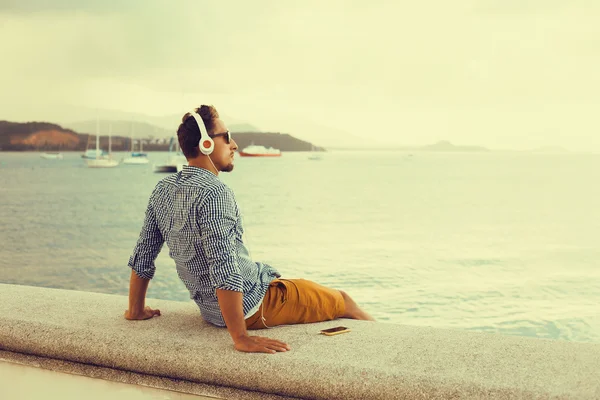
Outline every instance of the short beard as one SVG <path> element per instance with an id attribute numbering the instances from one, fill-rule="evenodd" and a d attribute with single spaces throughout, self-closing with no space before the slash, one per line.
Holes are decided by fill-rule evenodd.
<path id="1" fill-rule="evenodd" d="M 226 166 L 220 169 L 221 172 L 230 172 L 234 169 L 234 165 L 231 163 Z"/>

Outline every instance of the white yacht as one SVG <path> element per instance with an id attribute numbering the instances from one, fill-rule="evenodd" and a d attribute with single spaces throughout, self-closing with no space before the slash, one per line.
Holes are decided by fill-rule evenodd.
<path id="1" fill-rule="evenodd" d="M 252 144 L 239 151 L 239 155 L 243 157 L 272 157 L 281 156 L 281 150 L 270 147 L 266 147 L 261 145 L 256 145 Z"/>

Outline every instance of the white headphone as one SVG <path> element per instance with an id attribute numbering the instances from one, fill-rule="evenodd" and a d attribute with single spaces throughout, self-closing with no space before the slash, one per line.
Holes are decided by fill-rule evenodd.
<path id="1" fill-rule="evenodd" d="M 209 136 L 205 125 L 201 116 L 194 110 L 189 112 L 189 113 L 196 121 L 199 128 L 200 133 L 199 148 L 201 153 L 208 156 L 213 152 L 214 148 L 214 143 L 213 139 Z"/>

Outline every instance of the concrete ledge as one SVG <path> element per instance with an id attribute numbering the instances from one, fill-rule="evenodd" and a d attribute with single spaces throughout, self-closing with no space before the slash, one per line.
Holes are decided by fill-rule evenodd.
<path id="1" fill-rule="evenodd" d="M 5 384 L 0 386 L 0 399 L 25 398 L 29 399 L 48 398 L 72 399 L 90 398 L 90 390 L 94 391 L 92 398 L 117 400 L 122 399 L 130 400 L 142 398 L 159 399 L 175 399 L 180 400 L 192 398 L 197 400 L 206 399 L 267 400 L 293 400 L 294 398 L 218 386 L 144 374 L 55 359 L 5 351 L 0 350 L 0 376 L 13 382 L 11 375 L 21 379 L 20 385 L 13 387 Z M 20 368 L 26 368 L 55 373 L 52 381 L 41 381 L 37 375 L 28 370 L 27 377 L 21 377 Z M 103 386 L 97 384 L 93 385 L 86 384 L 85 381 L 75 379 L 76 375 L 90 379 L 116 384 Z M 128 390 L 123 390 L 115 385 L 125 385 Z M 154 389 L 145 392 L 149 395 L 143 396 L 146 388 Z M 133 385 L 141 390 L 131 390 Z M 30 396 L 22 395 L 29 390 Z M 43 395 L 36 394 L 40 391 Z"/>
<path id="2" fill-rule="evenodd" d="M 121 317 L 128 301 L 122 296 L 0 284 L 0 350 L 119 370 L 124 374 L 129 372 L 236 390 L 254 392 L 257 397 L 274 395 L 314 399 L 410 399 L 453 398 L 544 399 L 549 398 L 600 399 L 600 344 L 577 343 L 348 320 L 278 328 L 257 333 L 286 341 L 292 346 L 292 351 L 273 355 L 236 353 L 226 330 L 210 326 L 202 320 L 195 304 L 150 299 L 147 304 L 161 309 L 162 316 L 148 321 L 130 322 Z M 331 337 L 318 335 L 318 330 L 342 324 L 351 327 L 352 333 Z"/>
<path id="3" fill-rule="evenodd" d="M 215 397 L 201 396 L 150 387 L 146 385 L 130 384 L 95 378 L 78 374 L 63 373 L 45 368 L 40 368 L 30 365 L 13 362 L 8 362 L 0 358 L 0 375 L 3 383 L 0 387 L 0 399 L 16 399 L 25 400 L 29 399 L 94 400 L 139 400 L 143 399 L 182 400 L 215 400 Z"/>

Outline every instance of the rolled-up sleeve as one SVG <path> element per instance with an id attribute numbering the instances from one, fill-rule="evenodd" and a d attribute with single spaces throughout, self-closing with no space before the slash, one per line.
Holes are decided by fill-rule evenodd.
<path id="1" fill-rule="evenodd" d="M 152 279 L 155 273 L 155 261 L 164 243 L 163 237 L 160 231 L 153 206 L 153 199 L 157 191 L 156 187 L 151 196 L 146 211 L 144 223 L 140 235 L 133 252 L 129 260 L 128 265 L 138 276 L 144 279 Z"/>
<path id="2" fill-rule="evenodd" d="M 237 208 L 233 194 L 229 188 L 224 185 L 215 189 L 199 206 L 198 213 L 199 227 L 201 234 L 201 243 L 209 265 L 209 275 L 211 283 L 214 289 L 220 289 L 243 292 L 243 279 L 240 273 L 236 245 L 236 226 L 238 222 Z"/>

